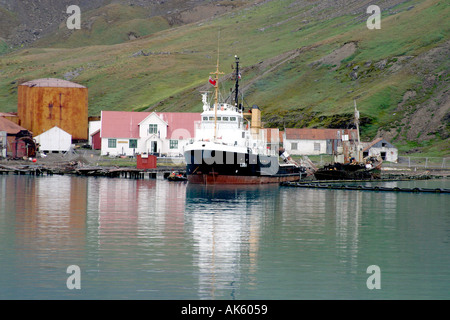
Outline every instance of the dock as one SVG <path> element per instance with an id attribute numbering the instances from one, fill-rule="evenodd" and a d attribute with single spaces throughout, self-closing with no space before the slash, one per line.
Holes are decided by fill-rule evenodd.
<path id="1" fill-rule="evenodd" d="M 0 164 L 0 175 L 7 174 L 40 176 L 65 175 L 92 176 L 97 177 L 126 178 L 133 179 L 144 179 L 147 177 L 150 179 L 155 179 L 160 175 L 166 178 L 169 176 L 172 171 L 180 171 L 179 168 L 164 167 L 153 169 L 139 169 L 131 167 L 110 167 L 88 166 L 80 166 L 68 164 L 56 166 L 32 165 L 17 165 L 13 166 Z"/>
<path id="2" fill-rule="evenodd" d="M 374 186 L 352 185 L 338 183 L 334 182 L 335 183 L 325 183 L 311 182 L 307 183 L 303 182 L 285 182 L 281 183 L 281 186 L 303 188 L 325 189 L 350 190 L 366 191 L 389 192 L 410 192 L 417 193 L 441 193 L 448 194 L 450 193 L 450 189 L 440 188 L 422 188 L 414 187 L 416 188 L 393 187 Z M 401 181 L 399 180 L 388 180 L 391 181 Z M 383 181 L 382 179 L 377 181 Z"/>

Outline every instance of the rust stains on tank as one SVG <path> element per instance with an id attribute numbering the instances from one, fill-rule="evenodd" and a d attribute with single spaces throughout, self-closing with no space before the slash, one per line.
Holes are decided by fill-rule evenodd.
<path id="1" fill-rule="evenodd" d="M 47 78 L 29 81 L 21 84 L 18 88 L 18 116 L 20 120 L 20 125 L 26 128 L 34 133 L 34 135 L 38 135 L 56 126 L 71 134 L 74 140 L 88 140 L 88 89 L 82 85 L 61 79 Z"/>

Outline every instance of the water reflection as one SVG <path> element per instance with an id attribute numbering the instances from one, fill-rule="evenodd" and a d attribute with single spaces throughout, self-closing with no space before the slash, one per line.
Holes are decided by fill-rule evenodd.
<path id="1" fill-rule="evenodd" d="M 448 247 L 448 219 L 440 214 L 447 206 L 445 195 L 421 195 L 341 190 L 323 190 L 270 186 L 206 186 L 147 179 L 139 180 L 58 176 L 48 177 L 0 176 L 0 263 L 2 270 L 0 281 L 0 298 L 70 298 L 74 296 L 65 286 L 67 265 L 78 264 L 83 271 L 82 298 L 204 299 L 272 299 L 323 298 L 325 292 L 333 299 L 331 288 L 347 288 L 339 291 L 340 296 L 361 297 L 357 292 L 364 288 L 367 265 L 385 262 L 385 266 L 405 267 L 414 268 L 418 258 L 428 263 L 429 277 L 439 271 L 441 279 L 447 276 L 435 267 L 430 267 L 429 262 Z M 421 215 L 432 204 L 437 212 L 432 215 Z M 437 266 L 446 265 L 447 258 L 439 258 Z"/>
<path id="2" fill-rule="evenodd" d="M 235 298 L 239 290 L 243 275 L 247 280 L 250 287 L 256 280 L 254 275 L 257 268 L 257 261 L 262 224 L 268 216 L 273 215 L 278 196 L 278 186 L 210 186 L 188 185 L 186 192 L 186 225 L 188 233 L 192 235 L 194 242 L 194 257 L 193 262 L 198 269 L 199 298 L 212 299 L 224 296 L 229 299 Z"/>
<path id="3" fill-rule="evenodd" d="M 76 179 L 58 179 L 51 182 L 44 179 L 22 178 L 24 179 L 8 179 L 5 186 L 6 212 L 15 212 L 16 242 L 19 247 L 19 252 L 28 254 L 31 256 L 45 250 L 50 262 L 60 247 L 68 249 L 84 246 L 85 242 L 86 225 L 87 187 L 84 181 Z"/>

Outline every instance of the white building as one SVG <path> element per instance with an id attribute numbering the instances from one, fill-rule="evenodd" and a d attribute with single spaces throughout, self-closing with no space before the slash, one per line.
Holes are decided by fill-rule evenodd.
<path id="1" fill-rule="evenodd" d="M 68 133 L 60 128 L 56 126 L 52 128 L 33 138 L 39 146 L 39 151 L 44 152 L 64 152 L 68 151 L 71 147 L 72 141 L 72 136 Z"/>
<path id="2" fill-rule="evenodd" d="M 396 162 L 398 161 L 398 149 L 393 145 L 387 141 L 382 138 L 377 138 L 363 148 L 363 157 L 370 156 L 375 156 L 380 155 L 383 161 Z"/>
<path id="3" fill-rule="evenodd" d="M 100 120 L 96 120 L 94 121 L 89 121 L 88 137 L 89 135 L 88 141 L 89 145 L 93 146 L 92 145 L 92 136 L 99 130 L 100 130 L 101 125 L 101 121 Z"/>
<path id="4" fill-rule="evenodd" d="M 357 131 L 353 129 L 319 129 L 299 128 L 301 129 L 293 128 L 286 128 L 283 134 L 283 147 L 290 155 L 309 155 L 332 154 L 337 148 L 343 139 L 346 140 L 353 141 L 357 140 Z"/>
<path id="5" fill-rule="evenodd" d="M 153 154 L 160 156 L 179 156 L 183 154 L 183 149 L 190 139 L 194 137 L 194 123 L 200 120 L 200 113 L 166 113 L 144 112 L 106 111 L 102 111 L 101 116 L 100 134 L 101 140 L 101 155 L 124 155 L 131 156 L 144 153 Z"/>

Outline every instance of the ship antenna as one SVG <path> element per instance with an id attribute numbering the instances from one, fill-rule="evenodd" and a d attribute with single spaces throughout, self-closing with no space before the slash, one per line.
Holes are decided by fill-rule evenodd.
<path id="1" fill-rule="evenodd" d="M 223 74 L 224 73 L 219 71 L 219 59 L 220 39 L 220 30 L 219 28 L 218 37 L 218 41 L 217 58 L 216 71 L 210 74 L 215 75 L 215 79 L 214 77 L 215 82 L 214 86 L 215 88 L 214 109 L 215 113 L 214 128 L 214 140 L 216 140 L 217 132 L 217 120 L 218 100 L 219 78 L 219 74 Z"/>

